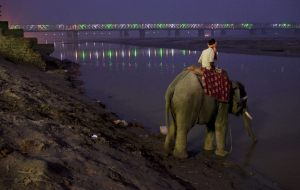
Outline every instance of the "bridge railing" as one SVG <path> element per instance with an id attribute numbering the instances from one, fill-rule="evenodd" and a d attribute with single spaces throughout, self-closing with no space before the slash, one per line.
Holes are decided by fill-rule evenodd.
<path id="1" fill-rule="evenodd" d="M 23 29 L 26 31 L 51 31 L 82 30 L 132 30 L 149 29 L 153 30 L 168 29 L 300 29 L 300 23 L 287 24 L 283 23 L 284 24 L 264 23 L 243 23 L 221 24 L 208 23 L 196 24 L 197 23 L 187 24 L 182 23 L 180 24 L 164 24 L 160 23 L 152 24 L 154 23 L 146 24 L 134 24 L 78 24 L 70 25 L 66 24 L 44 25 L 10 25 L 9 28 L 12 29 Z"/>

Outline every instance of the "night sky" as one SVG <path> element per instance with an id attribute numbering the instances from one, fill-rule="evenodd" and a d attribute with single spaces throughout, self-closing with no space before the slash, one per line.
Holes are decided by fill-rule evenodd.
<path id="1" fill-rule="evenodd" d="M 196 23 L 203 23 L 207 22 L 211 23 L 258 22 L 285 23 L 300 23 L 300 0 L 207 0 L 116 0 L 1 0 L 1 20 L 9 21 L 9 24 L 54 24 L 105 23 Z"/>

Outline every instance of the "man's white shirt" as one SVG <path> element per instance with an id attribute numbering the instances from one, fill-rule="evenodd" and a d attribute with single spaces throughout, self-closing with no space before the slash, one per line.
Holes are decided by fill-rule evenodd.
<path id="1" fill-rule="evenodd" d="M 202 63 L 202 67 L 209 69 L 210 69 L 211 65 L 210 67 L 210 62 L 214 62 L 215 53 L 213 49 L 214 48 L 208 48 L 204 50 L 203 50 L 201 55 L 198 61 L 199 65 L 200 64 Z"/>

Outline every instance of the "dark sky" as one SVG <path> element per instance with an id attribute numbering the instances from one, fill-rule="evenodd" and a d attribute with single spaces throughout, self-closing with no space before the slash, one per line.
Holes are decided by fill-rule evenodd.
<path id="1" fill-rule="evenodd" d="M 0 0 L 1 8 L 1 20 L 9 21 L 9 24 L 55 24 L 103 23 L 192 23 L 203 23 L 208 22 L 212 23 L 257 22 L 286 23 L 300 23 L 300 0 Z"/>

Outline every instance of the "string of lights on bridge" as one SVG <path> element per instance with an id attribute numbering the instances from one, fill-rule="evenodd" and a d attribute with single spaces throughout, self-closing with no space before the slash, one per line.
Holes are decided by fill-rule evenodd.
<path id="1" fill-rule="evenodd" d="M 49 31 L 53 30 L 53 31 L 76 30 L 133 30 L 150 29 L 154 30 L 165 29 L 263 29 L 261 28 L 268 29 L 300 29 L 300 24 L 298 23 L 289 24 L 287 23 L 253 23 L 255 24 L 249 23 L 245 23 L 223 24 L 210 24 L 205 24 L 75 24 L 71 25 L 65 24 L 57 24 L 51 25 L 47 24 L 43 25 L 10 25 L 9 28 L 12 29 L 23 29 L 26 31 Z"/>

